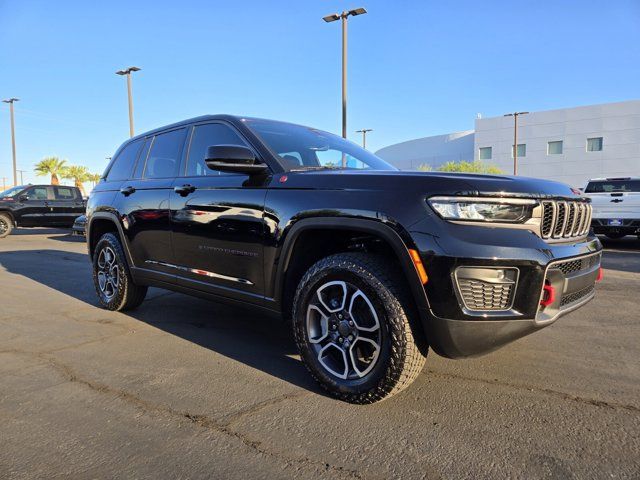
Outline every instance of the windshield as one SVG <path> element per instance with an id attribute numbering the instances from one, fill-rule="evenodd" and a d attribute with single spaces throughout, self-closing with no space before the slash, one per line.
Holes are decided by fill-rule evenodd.
<path id="1" fill-rule="evenodd" d="M 2 192 L 0 192 L 0 198 L 14 197 L 17 193 L 21 192 L 26 187 L 22 186 L 17 186 L 10 188 Z"/>
<path id="2" fill-rule="evenodd" d="M 604 180 L 602 181 L 595 181 L 589 182 L 585 190 L 585 193 L 598 193 L 621 192 L 640 192 L 640 180 Z"/>
<path id="3" fill-rule="evenodd" d="M 354 143 L 327 132 L 307 127 L 281 122 L 257 119 L 244 119 L 246 123 L 259 138 L 279 157 L 287 170 L 323 169 L 361 169 L 384 170 L 396 170 L 396 168 Z"/>

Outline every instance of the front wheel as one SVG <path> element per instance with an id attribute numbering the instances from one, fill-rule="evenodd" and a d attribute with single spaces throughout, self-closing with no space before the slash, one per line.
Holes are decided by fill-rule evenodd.
<path id="1" fill-rule="evenodd" d="M 376 256 L 362 253 L 345 253 L 330 256 L 314 264 L 303 277 L 296 292 L 293 315 L 295 339 L 303 361 L 317 382 L 331 394 L 345 401 L 362 404 L 376 402 L 401 391 L 416 379 L 424 364 L 428 347 L 411 302 L 402 293 L 404 280 L 393 266 Z"/>
<path id="2" fill-rule="evenodd" d="M 4 238 L 10 234 L 13 228 L 13 223 L 11 219 L 8 215 L 4 214 L 0 214 L 0 238 Z"/>
<path id="3" fill-rule="evenodd" d="M 122 311 L 134 309 L 141 304 L 147 294 L 147 287 L 139 286 L 134 283 L 130 274 L 122 246 L 118 238 L 112 233 L 105 233 L 98 242 L 93 257 L 93 278 L 96 292 L 100 303 L 103 308 L 116 311 Z"/>

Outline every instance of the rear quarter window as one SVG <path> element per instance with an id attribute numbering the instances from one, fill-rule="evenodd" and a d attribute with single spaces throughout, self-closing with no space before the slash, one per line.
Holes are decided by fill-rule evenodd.
<path id="1" fill-rule="evenodd" d="M 121 150 L 113 161 L 107 173 L 106 178 L 107 181 L 116 181 L 129 179 L 131 177 L 136 160 L 141 146 L 142 146 L 142 140 L 137 140 L 127 145 Z"/>
<path id="2" fill-rule="evenodd" d="M 55 195 L 57 200 L 73 200 L 77 198 L 77 192 L 75 188 L 65 187 L 54 187 Z"/>

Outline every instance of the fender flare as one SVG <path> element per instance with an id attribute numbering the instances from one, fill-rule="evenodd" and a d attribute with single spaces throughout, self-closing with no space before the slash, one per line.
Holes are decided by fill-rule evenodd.
<path id="1" fill-rule="evenodd" d="M 425 291 L 409 253 L 407 245 L 398 232 L 386 224 L 373 220 L 358 218 L 332 217 L 314 217 L 300 220 L 295 223 L 286 234 L 276 270 L 275 280 L 276 282 L 274 296 L 278 304 L 282 305 L 286 275 L 293 252 L 298 238 L 304 231 L 312 229 L 332 229 L 355 230 L 373 234 L 381 238 L 389 244 L 396 255 L 409 286 L 418 311 L 422 312 L 429 309 Z"/>
<path id="2" fill-rule="evenodd" d="M 135 267 L 129 248 L 128 242 L 121 223 L 117 216 L 113 213 L 109 212 L 96 212 L 92 214 L 87 223 L 86 232 L 87 246 L 90 257 L 92 259 L 91 234 L 91 229 L 94 221 L 98 219 L 109 220 L 114 224 L 116 228 L 130 267 Z"/>

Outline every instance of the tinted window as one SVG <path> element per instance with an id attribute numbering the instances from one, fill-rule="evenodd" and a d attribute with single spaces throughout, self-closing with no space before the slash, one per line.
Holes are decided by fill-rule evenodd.
<path id="1" fill-rule="evenodd" d="M 149 150 L 151 143 L 152 145 L 153 138 L 147 138 L 144 144 L 138 157 L 138 161 L 137 161 L 135 170 L 132 178 L 137 179 L 141 179 L 144 169 Z"/>
<path id="2" fill-rule="evenodd" d="M 640 180 L 607 180 L 605 181 L 597 181 L 589 182 L 585 190 L 585 193 L 596 193 L 619 192 L 640 192 Z"/>
<path id="3" fill-rule="evenodd" d="M 61 200 L 73 200 L 77 197 L 75 188 L 65 187 L 54 187 L 55 195 L 56 195 L 56 199 Z"/>
<path id="4" fill-rule="evenodd" d="M 208 168 L 205 163 L 204 158 L 208 147 L 216 145 L 246 145 L 242 138 L 230 127 L 226 125 L 217 123 L 201 125 L 195 127 L 193 133 L 189 150 L 186 174 L 188 176 L 195 176 L 218 175 L 223 172 L 214 171 Z"/>
<path id="5" fill-rule="evenodd" d="M 155 136 L 144 170 L 143 178 L 165 178 L 175 176 L 180 162 L 180 158 L 184 141 L 185 129 L 180 129 L 161 134 Z"/>
<path id="6" fill-rule="evenodd" d="M 125 146 L 120 152 L 113 162 L 107 174 L 107 181 L 125 180 L 130 178 L 137 156 L 139 150 L 143 140 L 138 140 Z"/>
<path id="7" fill-rule="evenodd" d="M 51 200 L 53 199 L 49 192 L 49 189 L 46 187 L 32 187 L 27 190 L 24 195 L 26 195 L 28 200 L 38 201 L 45 200 Z"/>

